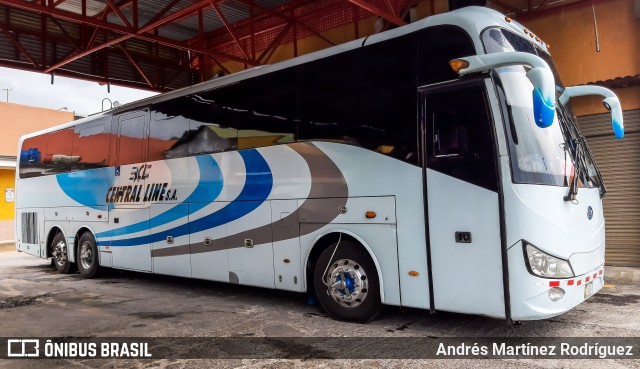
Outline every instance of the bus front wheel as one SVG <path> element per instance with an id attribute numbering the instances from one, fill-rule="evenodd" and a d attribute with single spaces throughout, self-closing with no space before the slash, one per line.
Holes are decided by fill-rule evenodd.
<path id="1" fill-rule="evenodd" d="M 363 323 L 371 320 L 377 316 L 382 307 L 379 290 L 379 280 L 375 266 L 370 256 L 359 245 L 352 241 L 345 240 L 336 245 L 335 243 L 324 250 L 318 259 L 314 269 L 314 286 L 318 300 L 326 312 L 332 317 L 336 319 Z"/>
<path id="2" fill-rule="evenodd" d="M 68 254 L 69 250 L 67 242 L 62 232 L 58 232 L 55 236 L 52 242 L 51 247 L 51 252 L 53 264 L 57 271 L 63 274 L 68 274 L 73 272 L 72 264 L 69 259 Z"/>
<path id="3" fill-rule="evenodd" d="M 84 232 L 80 238 L 78 244 L 78 252 L 77 256 L 78 264 L 78 269 L 82 277 L 89 279 L 95 277 L 99 271 L 98 252 L 95 239 L 91 232 Z"/>

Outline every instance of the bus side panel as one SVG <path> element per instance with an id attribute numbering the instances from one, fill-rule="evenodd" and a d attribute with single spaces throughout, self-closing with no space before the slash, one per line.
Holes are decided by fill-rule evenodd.
<path id="1" fill-rule="evenodd" d="M 500 239 L 499 206 L 497 193 L 429 169 L 427 175 L 430 238 L 432 254 L 434 296 L 435 308 L 439 310 L 483 315 L 501 318 L 505 317 L 504 298 L 502 282 Z M 456 239 L 456 232 L 466 232 L 470 234 L 469 240 Z"/>
<path id="2" fill-rule="evenodd" d="M 269 225 L 271 221 L 271 210 L 270 201 L 265 201 L 261 203 L 257 201 L 246 201 L 251 208 L 256 207 L 253 211 L 239 219 L 228 223 L 227 230 L 229 235 L 242 234 L 241 238 L 232 237 L 224 246 L 228 247 L 229 277 L 231 283 L 269 288 L 275 288 L 274 281 L 273 250 L 272 245 L 272 234 L 271 227 L 267 226 L 267 230 L 262 234 L 251 235 L 248 231 L 260 225 Z"/>
<path id="3" fill-rule="evenodd" d="M 299 234 L 300 224 L 290 215 L 296 211 L 298 207 L 298 200 L 271 200 L 272 215 L 273 245 L 273 253 L 275 280 L 275 288 L 299 292 L 304 292 L 303 273 Z"/>
<path id="4" fill-rule="evenodd" d="M 154 229 L 154 232 L 161 232 L 166 231 L 165 239 L 155 240 L 151 244 L 152 254 L 160 251 L 166 248 L 170 248 L 189 245 L 189 235 L 177 232 L 176 227 L 186 223 L 188 219 L 188 204 L 152 204 L 150 212 L 151 220 L 161 215 L 167 218 L 178 220 L 161 225 Z M 153 273 L 170 275 L 182 277 L 192 277 L 190 254 L 184 254 L 161 257 L 152 257 L 153 267 Z"/>
<path id="5" fill-rule="evenodd" d="M 145 229 L 135 233 L 123 236 L 115 236 L 111 237 L 110 249 L 112 252 L 112 259 L 113 267 L 117 268 L 148 272 L 152 271 L 151 248 L 149 241 L 150 232 L 148 226 Z M 112 230 L 122 225 L 128 225 L 135 224 L 141 221 L 148 221 L 149 217 L 149 208 L 121 208 L 111 209 L 109 225 L 110 224 Z"/>
<path id="6" fill-rule="evenodd" d="M 349 197 L 364 196 L 393 196 L 395 200 L 395 208 L 397 227 L 397 258 L 395 268 L 399 276 L 401 301 L 403 306 L 419 308 L 429 308 L 429 289 L 426 240 L 425 236 L 424 205 L 422 190 L 421 168 L 372 151 L 349 145 L 344 145 L 328 142 L 314 142 L 340 169 L 348 185 Z M 408 275 L 410 271 L 418 272 L 417 276 Z"/>
<path id="7" fill-rule="evenodd" d="M 400 305 L 400 296 L 396 236 L 396 228 L 395 224 L 330 224 L 316 231 L 309 231 L 318 227 L 312 223 L 304 223 L 300 225 L 301 234 L 305 234 L 301 238 L 301 245 L 303 245 L 303 254 L 308 258 L 311 248 L 317 240 L 325 234 L 334 233 L 344 233 L 352 236 L 362 244 L 370 255 L 376 265 L 381 284 L 381 297 L 382 303 L 389 305 Z M 306 285 L 309 285 L 309 281 L 306 281 Z"/>

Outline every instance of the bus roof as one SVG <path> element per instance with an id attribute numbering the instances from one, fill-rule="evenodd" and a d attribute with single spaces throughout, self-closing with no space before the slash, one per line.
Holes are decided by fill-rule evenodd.
<path id="1" fill-rule="evenodd" d="M 504 15 L 494 10 L 483 7 L 471 6 L 444 13 L 430 16 L 410 24 L 387 31 L 362 38 L 270 65 L 259 66 L 246 70 L 147 98 L 122 105 L 109 110 L 91 115 L 85 118 L 24 135 L 19 140 L 19 150 L 24 140 L 31 137 L 75 126 L 75 125 L 128 111 L 146 107 L 150 105 L 175 98 L 217 88 L 257 76 L 299 65 L 361 47 L 402 36 L 431 26 L 442 25 L 457 25 L 472 35 L 479 35 L 485 28 L 498 25 L 511 30 L 519 35 L 526 36 L 523 31 L 524 27 L 517 22 L 513 21 L 506 22 Z M 477 53 L 483 53 L 482 46 L 478 38 L 473 38 Z M 542 47 L 546 51 L 546 44 Z"/>

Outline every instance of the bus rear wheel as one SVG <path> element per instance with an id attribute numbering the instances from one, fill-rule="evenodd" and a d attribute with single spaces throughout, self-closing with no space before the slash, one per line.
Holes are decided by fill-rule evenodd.
<path id="1" fill-rule="evenodd" d="M 98 252 L 95 239 L 91 232 L 84 232 L 78 242 L 78 252 L 77 256 L 78 262 L 78 269 L 83 278 L 88 278 L 86 279 L 94 278 L 98 273 L 100 268 L 98 260 Z"/>
<path id="2" fill-rule="evenodd" d="M 58 232 L 55 236 L 52 242 L 51 247 L 51 252 L 53 264 L 57 271 L 63 274 L 68 274 L 73 272 L 72 264 L 69 259 L 68 249 L 68 245 L 64 236 L 62 232 Z"/>
<path id="3" fill-rule="evenodd" d="M 380 285 L 375 265 L 368 254 L 357 244 L 352 241 L 346 240 L 340 242 L 337 248 L 335 243 L 322 252 L 314 268 L 314 285 L 317 298 L 324 309 L 330 316 L 336 319 L 362 323 L 372 320 L 379 314 L 382 306 L 379 291 Z"/>

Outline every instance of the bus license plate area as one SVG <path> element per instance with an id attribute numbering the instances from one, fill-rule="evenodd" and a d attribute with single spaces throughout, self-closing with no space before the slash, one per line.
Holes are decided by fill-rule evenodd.
<path id="1" fill-rule="evenodd" d="M 592 282 L 585 284 L 584 293 L 584 298 L 585 300 L 591 296 L 592 294 L 593 296 L 593 282 Z"/>

